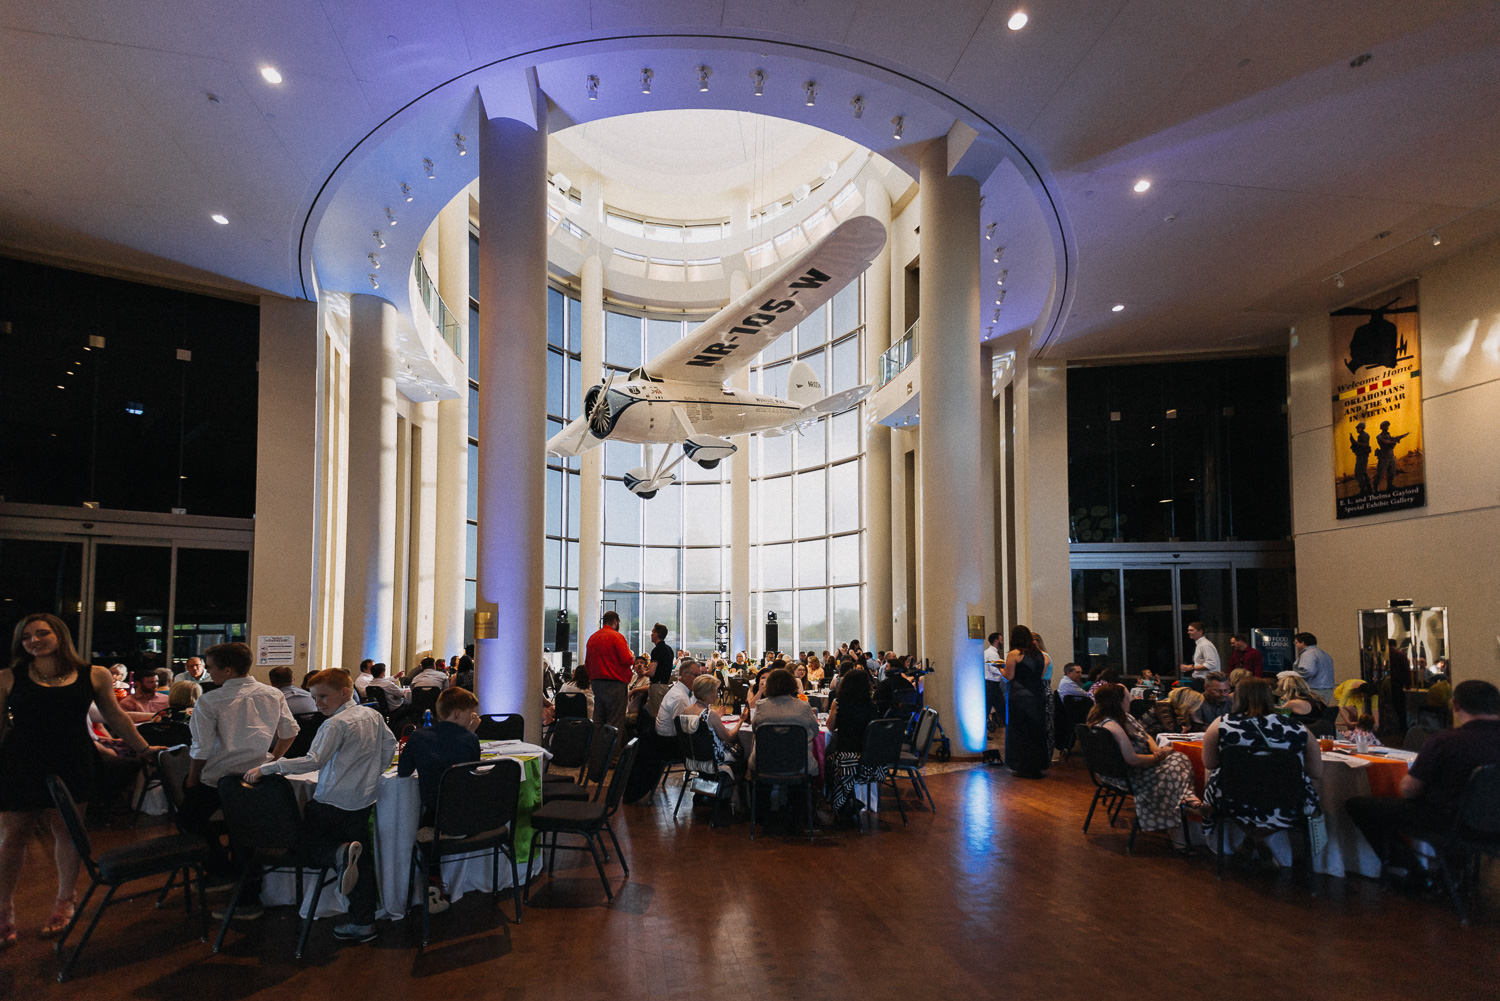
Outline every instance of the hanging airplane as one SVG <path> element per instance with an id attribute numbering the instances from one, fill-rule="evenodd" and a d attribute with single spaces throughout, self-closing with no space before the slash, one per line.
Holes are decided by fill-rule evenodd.
<path id="1" fill-rule="evenodd" d="M 756 432 L 766 436 L 783 435 L 819 419 L 851 410 L 874 389 L 864 384 L 827 396 L 812 368 L 801 360 L 791 365 L 786 399 L 727 386 L 729 380 L 758 354 L 857 279 L 884 247 L 887 233 L 880 221 L 862 216 L 845 221 L 810 248 L 797 255 L 670 348 L 617 382 L 615 375 L 588 390 L 582 400 L 582 414 L 547 442 L 548 453 L 569 458 L 609 441 L 647 444 L 646 464 L 625 474 L 624 483 L 632 492 L 647 500 L 676 480 L 670 471 L 685 457 L 710 470 L 738 449 L 728 437 Z M 652 464 L 652 444 L 668 445 L 659 463 Z M 680 445 L 682 454 L 669 463 L 672 445 Z"/>

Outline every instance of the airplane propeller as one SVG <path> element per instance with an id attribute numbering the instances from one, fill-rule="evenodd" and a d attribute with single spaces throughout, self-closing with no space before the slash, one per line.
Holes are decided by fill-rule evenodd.
<path id="1" fill-rule="evenodd" d="M 594 436 L 601 439 L 606 438 L 613 429 L 613 423 L 607 398 L 607 394 L 616 374 L 611 371 L 602 387 L 594 395 L 588 418 L 589 427 Z"/>

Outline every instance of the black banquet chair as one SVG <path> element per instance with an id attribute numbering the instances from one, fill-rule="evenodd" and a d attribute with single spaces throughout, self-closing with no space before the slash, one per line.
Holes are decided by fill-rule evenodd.
<path id="1" fill-rule="evenodd" d="M 542 786 L 542 802 L 556 800 L 575 800 L 584 801 L 597 798 L 604 786 L 603 777 L 607 771 L 609 760 L 613 756 L 620 732 L 611 724 L 602 724 L 595 728 L 588 750 L 589 767 L 579 771 L 578 781 L 565 777 L 544 780 Z M 598 776 L 593 794 L 588 791 L 589 776 Z"/>
<path id="2" fill-rule="evenodd" d="M 551 835 L 551 853 L 548 863 L 549 876 L 555 868 L 558 835 L 567 834 L 581 837 L 586 841 L 584 846 L 571 845 L 563 846 L 571 850 L 588 850 L 592 856 L 609 900 L 613 901 L 613 894 L 599 853 L 603 846 L 601 834 L 608 834 L 618 856 L 624 875 L 629 876 L 629 868 L 610 821 L 618 809 L 636 756 L 639 739 L 635 738 L 627 743 L 609 785 L 604 801 L 557 801 L 542 804 L 533 811 L 530 820 L 532 828 L 531 856 L 534 862 L 537 839 Z M 526 888 L 527 900 L 532 879 L 529 875 Z"/>
<path id="3" fill-rule="evenodd" d="M 736 783 L 732 768 L 728 764 L 720 765 L 715 759 L 714 735 L 706 724 L 698 723 L 690 734 L 683 725 L 693 717 L 679 716 L 675 721 L 678 745 L 685 774 L 673 814 L 675 820 L 688 788 L 692 788 L 694 792 L 712 796 L 714 800 L 714 812 L 710 822 L 712 827 L 717 827 L 723 803 L 729 801 L 733 811 L 733 797 Z"/>
<path id="4" fill-rule="evenodd" d="M 901 718 L 887 718 L 873 721 L 868 724 L 859 763 L 860 767 L 870 772 L 877 787 L 877 801 L 868 805 L 870 809 L 878 812 L 878 789 L 888 782 L 893 791 L 904 826 L 908 823 L 894 771 L 900 764 L 906 723 Z"/>
<path id="5" fill-rule="evenodd" d="M 1484 858 L 1500 857 L 1500 765 L 1479 766 L 1472 772 L 1461 797 L 1458 812 L 1452 827 L 1442 835 L 1424 835 L 1422 839 L 1432 845 L 1436 852 L 1439 871 L 1462 924 L 1467 925 L 1470 921 L 1464 898 L 1477 895 L 1482 890 L 1481 867 Z"/>
<path id="6" fill-rule="evenodd" d="M 475 735 L 481 740 L 523 740 L 525 720 L 521 714 L 509 713 L 505 714 L 482 714 Z"/>
<path id="7" fill-rule="evenodd" d="M 815 828 L 812 801 L 812 777 L 807 773 L 808 735 L 805 727 L 788 724 L 763 724 L 755 729 L 755 770 L 750 791 L 751 804 L 750 835 L 753 841 L 755 830 L 758 790 L 761 785 L 792 787 L 800 786 L 804 787 L 809 838 L 813 839 Z M 890 720 L 894 724 L 903 725 L 901 720 Z"/>
<path id="8" fill-rule="evenodd" d="M 566 718 L 589 719 L 588 700 L 586 694 L 575 692 L 557 694 L 554 701 L 555 719 L 559 721 Z"/>
<path id="9" fill-rule="evenodd" d="M 430 899 L 425 887 L 440 871 L 441 863 L 448 859 L 490 856 L 492 865 L 492 887 L 497 907 L 502 898 L 499 876 L 499 858 L 503 852 L 510 864 L 517 923 L 521 922 L 522 899 L 515 849 L 515 836 L 522 771 L 521 763 L 513 759 L 454 764 L 442 772 L 431 838 L 414 842 L 407 904 L 410 908 L 411 888 L 420 888 L 422 915 L 422 947 L 427 947 L 429 936 Z"/>
<path id="10" fill-rule="evenodd" d="M 1124 804 L 1134 799 L 1131 769 L 1126 762 L 1114 735 L 1102 727 L 1092 727 L 1081 724 L 1075 727 L 1076 742 L 1083 752 L 1095 789 L 1083 826 L 1083 833 L 1087 834 L 1097 807 L 1102 805 L 1112 828 Z M 1140 829 L 1138 819 L 1132 818 L 1126 851 L 1131 852 Z"/>
<path id="11" fill-rule="evenodd" d="M 1220 747 L 1217 783 L 1220 794 L 1220 806 L 1216 813 L 1217 849 L 1216 873 L 1220 879 L 1224 878 L 1227 830 L 1230 821 L 1241 822 L 1241 816 L 1233 812 L 1232 804 L 1244 805 L 1250 817 L 1266 815 L 1276 810 L 1303 818 L 1302 828 L 1308 843 L 1309 887 L 1315 893 L 1316 887 L 1313 850 L 1312 818 L 1304 813 L 1305 794 L 1302 756 L 1289 749 L 1240 746 Z"/>
<path id="12" fill-rule="evenodd" d="M 197 879 L 200 916 L 200 937 L 207 937 L 207 915 L 204 886 L 207 846 L 201 838 L 185 834 L 168 835 L 125 844 L 94 856 L 88 832 L 67 786 L 57 775 L 48 775 L 46 780 L 50 794 L 67 828 L 74 847 L 91 879 L 89 887 L 54 947 L 59 954 L 99 887 L 108 887 L 104 897 L 58 975 L 58 982 L 64 981 L 95 929 L 104 910 L 114 902 L 117 889 L 127 883 L 159 875 L 170 876 L 158 894 L 157 907 L 161 906 L 177 877 L 181 874 L 185 906 L 191 914 L 193 876 Z"/>
<path id="13" fill-rule="evenodd" d="M 924 769 L 937 728 L 939 711 L 927 706 L 919 719 L 911 751 L 902 751 L 899 762 L 891 768 L 893 772 L 904 774 L 910 778 L 918 794 L 919 807 L 924 797 L 930 811 L 935 813 L 935 803 L 925 781 Z"/>

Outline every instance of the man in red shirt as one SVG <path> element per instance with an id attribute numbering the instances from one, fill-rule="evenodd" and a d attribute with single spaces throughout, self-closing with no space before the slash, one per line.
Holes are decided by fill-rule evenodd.
<path id="1" fill-rule="evenodd" d="M 619 615 L 613 610 L 604 613 L 601 628 L 588 638 L 585 648 L 585 665 L 594 695 L 593 720 L 595 724 L 607 724 L 615 726 L 623 735 L 628 701 L 628 687 L 633 677 L 634 656 L 619 629 Z M 603 776 L 592 776 L 597 780 Z"/>
<path id="2" fill-rule="evenodd" d="M 1249 670 L 1254 677 L 1263 677 L 1263 659 L 1261 653 L 1250 646 L 1245 634 L 1234 634 L 1231 639 L 1231 654 L 1229 664 L 1230 673 L 1238 669 Z"/>

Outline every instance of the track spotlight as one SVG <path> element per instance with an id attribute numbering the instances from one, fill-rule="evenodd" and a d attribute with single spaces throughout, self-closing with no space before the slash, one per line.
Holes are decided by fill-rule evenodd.
<path id="1" fill-rule="evenodd" d="M 805 92 L 805 105 L 809 107 L 814 106 L 817 92 L 817 86 L 816 81 L 809 80 L 804 83 L 803 88 Z"/>
<path id="2" fill-rule="evenodd" d="M 994 303 L 998 306 L 1002 304 L 1004 300 L 1006 293 L 1003 289 L 1002 291 L 998 292 Z"/>
<path id="3" fill-rule="evenodd" d="M 1000 263 L 1005 248 L 1003 246 L 995 248 L 993 259 L 993 263 Z"/>
<path id="4" fill-rule="evenodd" d="M 1000 318 L 1000 309 L 996 308 L 994 311 L 992 319 L 992 322 L 999 322 Z"/>
<path id="5" fill-rule="evenodd" d="M 428 179 L 435 179 L 435 167 L 433 161 L 429 158 L 424 158 L 422 161 L 423 168 Z"/>
<path id="6" fill-rule="evenodd" d="M 460 133 L 454 132 L 455 145 L 460 157 L 467 155 L 466 142 L 466 137 Z"/>
<path id="7" fill-rule="evenodd" d="M 397 225 L 397 221 L 391 208 L 386 206 L 385 211 L 390 227 Z"/>
<path id="8" fill-rule="evenodd" d="M 1137 193 L 1143 193 L 1150 189 L 1152 182 L 1148 179 L 1143 178 L 1134 183 L 1133 190 Z"/>
<path id="9" fill-rule="evenodd" d="M 1342 273 L 1337 273 L 1333 278 L 1336 289 L 1343 289 L 1345 286 L 1345 281 Z"/>
<path id="10" fill-rule="evenodd" d="M 698 88 L 699 92 L 707 92 L 709 88 L 708 81 L 714 71 L 706 65 L 700 65 L 697 70 L 698 76 Z"/>
<path id="11" fill-rule="evenodd" d="M 854 110 L 853 117 L 857 120 L 861 119 L 865 108 L 865 103 L 862 96 L 857 95 L 852 98 L 850 103 Z"/>
<path id="12" fill-rule="evenodd" d="M 410 186 L 405 182 L 401 182 L 400 187 L 405 199 L 405 201 L 410 202 L 414 199 Z"/>
<path id="13" fill-rule="evenodd" d="M 893 138 L 897 140 L 901 140 L 904 129 L 905 120 L 903 115 L 897 115 L 891 120 L 893 127 Z"/>
<path id="14" fill-rule="evenodd" d="M 1123 311 L 1125 307 L 1124 304 L 1116 304 L 1111 307 L 1111 312 L 1119 312 Z"/>
<path id="15" fill-rule="evenodd" d="M 372 273 L 367 276 L 372 289 L 378 290 L 379 286 L 378 277 Z"/>
<path id="16" fill-rule="evenodd" d="M 590 74 L 586 79 L 586 89 L 588 100 L 593 101 L 597 100 L 597 92 L 599 85 L 599 76 Z"/>
<path id="17" fill-rule="evenodd" d="M 228 225 L 229 221 L 227 217 L 221 213 L 214 213 L 210 217 L 213 222 L 220 225 Z"/>
<path id="18" fill-rule="evenodd" d="M 1439 235 L 1436 231 L 1433 231 L 1431 235 L 1431 244 L 1435 247 L 1440 245 L 1442 241 Z"/>
<path id="19" fill-rule="evenodd" d="M 383 250 L 386 246 L 386 244 L 382 232 L 378 229 L 371 232 L 378 248 Z"/>
<path id="20" fill-rule="evenodd" d="M 988 223 L 985 228 L 985 240 L 992 240 L 997 225 L 995 222 Z"/>
<path id="21" fill-rule="evenodd" d="M 1003 286 L 1008 275 L 1008 269 L 1001 269 L 997 278 L 997 285 Z"/>
<path id="22" fill-rule="evenodd" d="M 760 97 L 764 95 L 765 72 L 761 69 L 756 69 L 750 72 L 749 76 L 754 85 L 754 89 L 753 96 Z"/>
<path id="23" fill-rule="evenodd" d="M 379 270 L 381 266 L 378 253 L 370 252 L 367 257 L 371 265 L 374 269 Z"/>
<path id="24" fill-rule="evenodd" d="M 643 68 L 640 73 L 641 87 L 641 93 L 648 95 L 651 93 L 651 83 L 654 78 L 654 72 L 649 68 Z"/>

